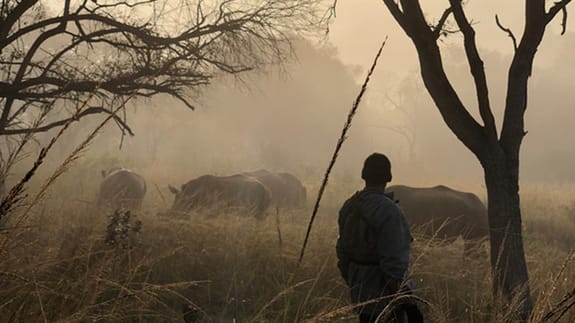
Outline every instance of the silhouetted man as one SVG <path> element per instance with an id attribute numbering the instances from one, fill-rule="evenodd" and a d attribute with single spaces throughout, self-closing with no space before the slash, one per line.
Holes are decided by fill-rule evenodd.
<path id="1" fill-rule="evenodd" d="M 365 160 L 362 172 L 362 178 L 365 182 L 365 188 L 355 194 L 345 202 L 339 213 L 339 236 L 336 247 L 338 260 L 338 266 L 342 276 L 350 288 L 351 299 L 354 304 L 369 302 L 363 305 L 358 305 L 357 309 L 362 323 L 374 322 L 423 322 L 421 314 L 413 302 L 397 302 L 392 299 L 399 293 L 409 293 L 409 287 L 402 285 L 408 268 L 410 249 L 412 239 L 408 225 L 402 212 L 391 197 L 384 193 L 386 185 L 392 178 L 390 161 L 384 154 L 374 153 Z M 390 312 L 386 315 L 383 311 L 391 301 Z M 386 321 L 381 320 L 381 317 L 389 317 Z"/>

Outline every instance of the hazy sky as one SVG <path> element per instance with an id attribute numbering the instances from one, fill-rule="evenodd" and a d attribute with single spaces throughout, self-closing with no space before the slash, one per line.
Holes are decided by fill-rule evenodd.
<path id="1" fill-rule="evenodd" d="M 361 66 L 362 73 L 357 75 L 362 79 L 383 39 L 388 35 L 388 41 L 376 73 L 376 77 L 392 82 L 410 73 L 419 72 L 416 52 L 410 40 L 401 29 L 380 0 L 338 0 L 336 14 L 330 25 L 329 41 L 335 45 L 343 62 L 350 65 Z M 522 151 L 527 158 L 523 159 L 527 177 L 536 171 L 543 160 L 547 163 L 560 163 L 570 158 L 571 152 L 565 152 L 562 159 L 550 153 L 551 146 L 572 152 L 572 136 L 568 135 L 549 137 L 553 122 L 543 122 L 543 118 L 553 118 L 563 112 L 557 112 L 562 98 L 568 96 L 570 92 L 558 92 L 559 97 L 552 98 L 546 95 L 555 84 L 561 84 L 562 88 L 573 88 L 570 83 L 560 82 L 557 77 L 568 72 L 558 70 L 557 60 L 563 60 L 569 55 L 575 28 L 570 15 L 567 26 L 568 32 L 563 36 L 559 37 L 561 30 L 561 15 L 550 23 L 535 60 L 535 71 L 530 84 L 529 109 L 526 116 L 527 130 L 531 132 L 526 138 Z M 501 115 L 507 76 L 507 67 L 513 53 L 512 43 L 510 38 L 496 26 L 495 17 L 496 13 L 504 26 L 511 28 L 518 40 L 521 36 L 524 22 L 524 1 L 514 0 L 467 0 L 466 14 L 473 23 L 476 33 L 478 46 L 485 63 L 493 107 L 497 116 Z M 433 149 L 456 150 L 455 155 L 462 157 L 464 161 L 448 166 L 452 170 L 459 165 L 475 166 L 475 174 L 480 175 L 479 168 L 473 157 L 456 139 L 442 122 L 436 113 L 429 111 L 430 115 L 426 118 L 427 135 L 436 136 L 445 140 L 443 145 L 437 144 Z M 436 22 L 448 4 L 448 0 L 423 1 L 429 22 Z M 457 79 L 455 88 L 463 88 L 463 92 L 472 87 L 470 77 L 467 84 L 462 83 L 462 78 L 469 70 L 460 60 L 453 79 Z M 441 44 L 445 48 L 449 46 L 462 48 L 462 37 L 458 33 L 443 39 Z M 468 91 L 468 107 L 472 113 L 476 114 L 474 94 Z M 444 64 L 449 72 L 454 70 L 454 63 L 444 50 Z M 566 133 L 567 129 L 557 119 L 555 124 L 559 132 Z M 543 78 L 547 80 L 545 85 L 537 81 Z M 390 122 L 382 119 L 381 124 Z M 572 120 L 572 116 L 562 120 Z M 548 0 L 548 7 L 553 3 Z M 432 105 L 431 100 L 425 105 Z"/>
<path id="2" fill-rule="evenodd" d="M 360 65 L 366 68 L 370 63 L 375 53 L 385 36 L 389 37 L 388 45 L 385 50 L 383 68 L 407 69 L 417 66 L 415 50 L 410 41 L 394 20 L 381 0 L 337 0 L 336 16 L 331 23 L 329 40 L 336 45 L 344 62 L 348 64 Z M 512 44 L 510 38 L 496 26 L 494 17 L 497 13 L 503 25 L 512 29 L 517 38 L 520 37 L 523 26 L 524 1 L 514 0 L 469 0 L 466 9 L 469 20 L 473 20 L 477 35 L 477 42 L 482 49 L 496 50 L 506 53 L 512 53 Z M 447 6 L 448 0 L 436 0 L 432 1 L 424 1 L 428 20 L 435 22 Z M 548 33 L 559 34 L 561 16 L 551 23 Z M 452 35 L 443 43 L 453 43 L 462 41 L 459 35 Z M 544 41 L 539 53 L 552 51 Z M 575 26 L 568 24 L 568 30 L 574 30 Z M 537 64 L 545 61 L 536 61 Z"/>
<path id="3" fill-rule="evenodd" d="M 388 13 L 381 0 L 338 0 L 336 15 L 331 21 L 328 45 L 332 43 L 337 52 L 329 46 L 321 48 L 301 41 L 297 47 L 300 64 L 288 65 L 288 73 L 281 76 L 254 74 L 250 92 L 242 91 L 226 80 L 214 80 L 214 88 L 204 92 L 198 111 L 193 112 L 180 106 L 178 102 L 160 97 L 151 102 L 141 101 L 134 103 L 136 113 L 128 119 L 137 136 L 127 139 L 122 150 L 118 150 L 119 133 L 113 126 L 108 136 L 103 135 L 93 147 L 92 160 L 100 159 L 104 165 L 118 163 L 143 169 L 148 174 L 177 184 L 182 173 L 185 179 L 208 172 L 221 174 L 263 167 L 294 172 L 308 178 L 321 175 L 330 156 L 348 111 L 376 51 L 384 38 L 388 35 L 388 42 L 369 90 L 335 168 L 354 179 L 365 155 L 374 151 L 385 151 L 394 158 L 398 179 L 421 179 L 427 174 L 428 180 L 450 185 L 467 177 L 473 183 L 483 183 L 481 168 L 476 159 L 446 127 L 421 84 L 415 50 L 408 38 Z M 536 58 L 526 122 L 529 133 L 522 147 L 524 172 L 522 178 L 550 180 L 573 179 L 571 167 L 575 158 L 572 146 L 575 134 L 564 134 L 571 126 L 574 112 L 568 104 L 575 94 L 571 81 L 574 73 L 555 62 L 562 55 L 571 62 L 568 55 L 575 46 L 573 25 L 565 36 L 557 37 L 561 30 L 559 17 L 550 26 Z M 470 0 L 467 7 L 468 18 L 474 22 L 481 53 L 485 62 L 493 108 L 496 116 L 501 116 L 506 84 L 507 66 L 512 53 L 512 42 L 495 24 L 495 13 L 519 38 L 522 30 L 524 1 L 506 0 L 503 6 L 496 0 Z M 446 71 L 472 114 L 477 114 L 474 89 L 464 59 L 453 47 L 461 48 L 461 35 L 452 35 L 442 41 Z M 418 136 L 415 144 L 407 145 L 406 139 L 389 128 L 405 123 L 405 116 L 399 111 L 391 112 L 386 96 L 395 97 L 404 84 L 403 95 L 408 98 L 404 104 L 416 118 L 410 130 Z M 447 5 L 448 0 L 436 1 L 425 7 L 430 21 L 435 22 Z M 410 147 L 417 151 L 418 158 L 410 164 L 405 162 Z M 551 171 L 540 168 L 541 163 L 553 164 Z"/>
<path id="4" fill-rule="evenodd" d="M 387 36 L 389 40 L 383 57 L 386 63 L 381 68 L 385 70 L 389 69 L 401 72 L 417 66 L 415 51 L 410 41 L 391 16 L 381 0 L 337 0 L 336 15 L 331 21 L 328 41 L 336 46 L 344 63 L 352 65 L 359 65 L 365 69 L 369 66 L 374 55 L 382 41 Z M 481 49 L 496 50 L 508 54 L 512 53 L 512 46 L 510 38 L 496 26 L 494 16 L 498 14 L 503 24 L 513 30 L 519 40 L 523 25 L 524 0 L 467 0 L 466 11 L 468 18 L 472 21 L 477 32 L 478 43 Z M 443 11 L 448 5 L 448 0 L 435 0 L 431 1 L 422 1 L 429 22 L 436 22 Z M 561 30 L 560 25 L 561 16 L 551 23 L 548 33 L 558 34 Z M 52 10 L 61 11 L 61 0 L 43 0 Z M 443 40 L 444 44 L 456 43 L 461 41 L 460 35 L 453 35 Z M 544 46 L 540 47 L 540 53 L 552 52 L 553 48 L 544 42 Z M 568 30 L 575 30 L 574 24 L 568 24 Z M 328 5 L 335 0 L 322 0 Z M 546 61 L 536 59 L 536 63 L 542 64 Z M 216 0 L 211 0 L 204 3 L 212 3 Z M 550 0 L 548 6 L 553 3 Z"/>

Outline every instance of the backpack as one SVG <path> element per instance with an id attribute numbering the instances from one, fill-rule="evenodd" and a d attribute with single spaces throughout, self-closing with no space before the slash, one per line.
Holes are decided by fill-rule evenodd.
<path id="1" fill-rule="evenodd" d="M 377 252 L 377 238 L 375 229 L 370 225 L 360 210 L 360 205 L 362 196 L 361 192 L 357 192 L 351 199 L 350 210 L 345 219 L 343 227 L 341 231 L 340 240 L 343 251 L 349 257 L 352 262 L 369 265 L 377 265 L 379 258 Z"/>

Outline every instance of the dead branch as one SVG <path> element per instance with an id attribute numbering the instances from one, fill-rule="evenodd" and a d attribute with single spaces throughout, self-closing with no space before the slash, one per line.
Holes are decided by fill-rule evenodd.
<path id="1" fill-rule="evenodd" d="M 562 0 L 560 1 L 556 1 L 554 4 L 545 15 L 546 20 L 544 24 L 547 24 L 552 21 L 555 17 L 560 11 L 562 12 L 562 16 L 561 27 L 562 28 L 561 35 L 564 35 L 566 31 L 567 19 L 568 12 L 567 11 L 567 5 L 572 1 L 570 0 Z"/>
<path id="2" fill-rule="evenodd" d="M 511 30 L 510 28 L 507 28 L 502 25 L 499 19 L 497 13 L 495 16 L 496 23 L 499 28 L 503 31 L 507 33 L 508 35 L 512 40 L 514 51 L 518 50 L 517 49 L 517 41 L 515 36 Z"/>
<path id="3" fill-rule="evenodd" d="M 453 11 L 452 7 L 448 7 L 443 13 L 434 29 L 435 38 L 438 39 L 441 35 L 443 31 L 444 26 L 449 16 Z"/>
<path id="4" fill-rule="evenodd" d="M 571 1 L 572 0 L 562 0 L 560 1 L 556 1 L 553 6 L 549 9 L 548 13 L 546 14 L 547 22 L 548 23 L 557 15 L 559 11 L 561 11 L 565 10 L 567 6 Z"/>
<path id="5" fill-rule="evenodd" d="M 563 14 L 562 19 L 562 30 L 561 35 L 564 35 L 566 31 L 567 19 L 568 12 L 567 11 L 566 7 L 563 7 L 562 10 Z"/>
<path id="6" fill-rule="evenodd" d="M 97 114 L 110 114 L 116 123 L 117 122 L 119 124 L 120 128 L 128 132 L 131 136 L 135 135 L 127 123 L 118 116 L 114 114 L 110 111 L 102 107 L 91 107 L 84 110 L 78 114 L 68 118 L 49 123 L 45 125 L 30 128 L 8 129 L 3 131 L 5 132 L 0 132 L 0 135 L 12 135 L 33 133 L 44 132 L 52 129 L 58 127 L 68 124 L 70 122 L 79 120 L 83 117 L 88 115 Z"/>

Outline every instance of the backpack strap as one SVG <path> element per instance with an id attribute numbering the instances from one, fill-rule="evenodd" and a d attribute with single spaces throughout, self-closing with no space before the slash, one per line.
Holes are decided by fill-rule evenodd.
<path id="1" fill-rule="evenodd" d="M 377 238 L 377 232 L 365 215 L 361 210 L 361 205 L 362 199 L 365 195 L 366 192 L 362 191 L 358 191 L 351 197 L 351 202 L 350 209 L 346 217 L 355 217 L 361 220 L 365 225 L 366 235 L 362 235 L 362 237 L 355 237 L 361 239 L 366 239 L 362 241 L 364 241 L 370 246 L 369 249 L 375 250 L 376 246 L 374 241 L 369 242 L 368 237 L 369 235 L 373 238 Z M 366 254 L 359 254 L 359 255 L 354 252 L 348 255 L 352 261 L 359 264 L 366 265 L 378 265 L 378 261 L 375 259 L 371 260 L 372 256 L 366 256 Z M 347 236 L 346 241 L 350 241 L 351 236 Z M 346 221 L 346 225 L 351 225 L 351 224 Z M 352 247 L 353 250 L 358 250 L 354 247 Z M 360 248 L 363 250 L 367 250 L 368 249 Z M 357 222 L 353 222 L 353 223 L 357 225 Z M 354 239 L 353 241 L 358 241 Z"/>
<path id="2" fill-rule="evenodd" d="M 367 190 L 363 189 L 365 190 L 356 191 L 356 192 L 352 197 L 351 212 L 349 213 L 358 214 L 369 226 L 369 228 L 373 229 L 373 228 L 370 223 L 361 210 L 360 206 L 363 198 L 364 198 L 366 194 L 371 193 L 371 190 Z"/>

